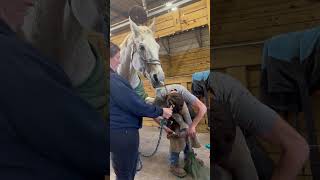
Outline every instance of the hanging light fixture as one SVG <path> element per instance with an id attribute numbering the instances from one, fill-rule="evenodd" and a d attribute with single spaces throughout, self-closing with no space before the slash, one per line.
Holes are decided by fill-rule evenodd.
<path id="1" fill-rule="evenodd" d="M 164 5 L 166 5 L 166 7 L 170 7 L 174 4 L 172 2 L 168 2 Z"/>
<path id="2" fill-rule="evenodd" d="M 172 6 L 171 11 L 176 11 L 177 9 L 177 7 L 173 7 Z"/>

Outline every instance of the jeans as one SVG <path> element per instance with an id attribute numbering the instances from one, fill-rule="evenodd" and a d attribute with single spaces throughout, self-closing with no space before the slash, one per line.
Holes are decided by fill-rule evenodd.
<path id="1" fill-rule="evenodd" d="M 137 162 L 138 158 L 139 137 L 139 133 L 138 129 L 123 129 L 117 130 L 119 129 L 113 130 L 111 128 L 110 133 L 110 146 L 112 165 L 116 175 L 116 179 L 119 180 L 133 180 L 136 173 Z"/>
<path id="2" fill-rule="evenodd" d="M 174 152 L 170 152 L 169 159 L 170 165 L 178 165 L 179 161 L 179 157 L 180 153 Z M 186 145 L 184 151 L 184 155 L 186 159 L 186 155 L 189 150 L 188 145 Z"/>

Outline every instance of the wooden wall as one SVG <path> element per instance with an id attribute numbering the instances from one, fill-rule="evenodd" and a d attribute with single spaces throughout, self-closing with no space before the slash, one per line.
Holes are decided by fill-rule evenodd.
<path id="1" fill-rule="evenodd" d="M 184 7 L 179 8 L 178 7 L 176 11 L 172 11 L 165 14 L 159 16 L 155 18 L 156 27 L 156 31 L 155 36 L 158 38 L 164 37 L 172 35 L 193 29 L 199 27 L 210 24 L 209 18 L 210 10 L 210 0 L 201 0 Z M 115 34 L 111 36 L 111 41 L 116 44 L 120 44 L 127 35 L 129 31 L 129 27 L 128 27 Z"/>
<path id="2" fill-rule="evenodd" d="M 193 30 L 188 31 L 171 36 L 160 38 L 160 41 L 157 42 L 160 44 L 160 55 L 167 55 L 168 53 L 165 48 L 169 47 L 170 54 L 175 54 L 187 51 L 191 49 L 199 48 L 203 47 L 204 48 L 209 48 L 210 45 L 209 32 L 207 25 L 202 27 L 199 27 Z M 198 39 L 198 37 L 201 42 L 199 43 L 197 39 Z"/>
<path id="3" fill-rule="evenodd" d="M 220 48 L 224 45 L 234 45 L 243 43 L 263 41 L 275 35 L 288 32 L 302 30 L 320 25 L 320 3 L 316 1 L 300 0 L 262 0 L 258 1 L 254 0 L 214 0 L 213 8 L 214 6 L 212 19 L 213 27 L 212 38 L 213 52 L 211 64 L 211 69 L 227 73 L 241 81 L 255 96 L 259 97 L 260 69 L 263 44 L 249 45 L 242 45 L 234 47 L 229 47 Z M 320 115 L 319 111 L 320 101 L 320 96 L 314 96 L 313 101 L 313 107 L 317 121 L 316 128 L 320 133 Z M 280 152 L 278 148 L 265 143 L 264 144 L 272 157 L 276 162 L 279 158 Z M 312 180 L 309 163 L 308 162 L 299 176 L 299 180 Z M 300 113 L 299 125 L 300 129 L 304 129 L 304 122 L 303 117 Z M 292 122 L 293 114 L 290 114 L 290 118 L 289 122 Z M 304 130 L 300 134 L 305 135 Z"/>
<path id="4" fill-rule="evenodd" d="M 214 0 L 212 21 L 213 25 L 213 45 L 227 44 L 231 43 L 260 40 L 264 40 L 276 34 L 282 33 L 290 31 L 300 30 L 318 25 L 320 21 L 320 10 L 319 12 L 320 5 L 319 1 L 305 0 L 258 0 L 260 1 L 252 0 Z"/>

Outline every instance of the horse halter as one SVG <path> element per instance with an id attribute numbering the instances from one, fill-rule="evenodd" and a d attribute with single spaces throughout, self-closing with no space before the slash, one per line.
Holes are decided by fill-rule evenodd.
<path id="1" fill-rule="evenodd" d="M 132 46 L 131 60 L 133 60 L 133 57 L 135 53 L 139 53 L 141 59 L 147 64 L 157 65 L 161 65 L 160 60 L 158 59 L 146 59 L 146 57 L 140 53 L 139 52 L 136 47 L 136 45 L 134 42 Z"/>

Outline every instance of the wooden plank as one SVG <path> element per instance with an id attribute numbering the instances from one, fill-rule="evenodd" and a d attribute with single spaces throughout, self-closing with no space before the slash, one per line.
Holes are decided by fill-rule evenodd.
<path id="1" fill-rule="evenodd" d="M 194 47 L 199 48 L 198 39 L 197 41 L 197 36 L 194 30 L 193 30 L 171 37 L 173 38 L 169 38 L 170 49 L 173 51 L 180 48 Z M 200 37 L 204 48 L 204 43 L 209 43 L 210 39 L 209 38 L 209 34 L 204 35 L 202 28 L 201 31 L 201 35 Z M 208 28 L 206 27 L 205 27 L 206 29 Z M 191 49 L 193 48 L 189 48 Z"/>
<path id="2" fill-rule="evenodd" d="M 206 0 L 207 5 L 206 3 L 207 11 L 208 22 L 207 22 L 209 31 L 210 33 L 210 23 L 211 25 L 210 16 L 211 18 L 210 9 L 211 6 L 210 5 L 210 0 Z"/>
<path id="3" fill-rule="evenodd" d="M 288 2 L 292 2 L 296 0 L 262 0 L 258 1 L 250 0 L 237 0 L 227 1 L 223 0 L 223 2 L 216 2 L 219 0 L 215 0 L 215 2 L 214 6 L 215 6 L 214 10 L 214 14 L 218 13 L 219 11 L 219 14 L 224 13 L 228 13 L 234 10 L 239 11 L 247 9 L 252 9 L 262 7 L 267 7 L 273 4 L 280 4 Z"/>
<path id="4" fill-rule="evenodd" d="M 181 26 L 179 22 L 178 22 L 180 17 L 179 12 L 179 10 L 175 11 L 173 11 L 163 15 L 156 17 L 156 36 L 161 37 L 167 36 L 168 35 L 173 34 L 181 30 Z"/>
<path id="5" fill-rule="evenodd" d="M 242 31 L 258 29 L 270 27 L 277 25 L 277 26 L 290 24 L 309 21 L 312 20 L 318 20 L 320 19 L 319 15 L 320 15 L 319 11 L 314 11 L 319 9 L 320 7 L 320 6 L 317 7 L 313 7 L 312 9 L 296 11 L 296 12 L 288 14 L 286 13 L 280 12 L 276 14 L 269 15 L 265 15 L 265 16 L 252 19 L 244 20 L 233 21 L 227 22 L 223 22 L 215 24 L 214 25 L 216 28 L 216 33 L 222 32 L 225 33 L 233 32 L 235 28 L 238 31 Z"/>
<path id="6" fill-rule="evenodd" d="M 232 48 L 222 49 L 218 49 L 214 51 L 214 57 L 215 61 L 211 63 L 211 67 L 214 69 L 230 67 L 242 66 L 251 65 L 259 65 L 261 64 L 261 60 L 262 52 L 261 46 L 241 46 L 243 47 Z"/>
<path id="7" fill-rule="evenodd" d="M 173 60 L 177 62 L 180 61 L 186 63 L 190 61 L 193 61 L 195 59 L 204 59 L 208 58 L 209 60 L 209 53 L 207 50 L 206 52 L 192 53 L 190 53 L 186 52 L 185 55 L 179 56 L 177 56 L 171 57 L 171 63 Z"/>
<path id="8" fill-rule="evenodd" d="M 174 36 L 171 36 L 169 37 L 170 43 L 179 42 L 183 41 L 190 40 L 190 37 L 194 38 L 195 36 L 194 30 L 189 30 L 191 31 L 186 31 L 182 33 L 178 34 Z M 201 29 L 201 35 L 203 40 L 208 39 L 209 39 L 209 34 L 208 27 L 204 26 L 206 27 L 200 27 L 195 29 L 197 30 Z"/>
<path id="9" fill-rule="evenodd" d="M 179 53 L 172 55 L 171 54 L 171 58 L 185 58 L 186 56 L 187 53 L 188 55 L 189 56 L 194 55 L 199 54 L 197 55 L 203 54 L 201 55 L 205 54 L 209 54 L 210 52 L 211 51 L 207 48 L 198 48 L 194 49 L 191 49 L 185 52 Z"/>
<path id="10" fill-rule="evenodd" d="M 186 44 L 183 46 L 172 48 L 170 50 L 171 53 L 175 53 L 184 52 L 190 49 L 199 48 L 199 46 L 197 42 L 198 41 L 190 41 L 190 44 Z"/>
<path id="11" fill-rule="evenodd" d="M 245 66 L 242 66 L 238 67 L 233 67 L 227 68 L 226 72 L 228 72 L 226 73 L 232 76 L 238 80 L 239 80 L 246 88 L 248 84 L 247 79 L 246 68 Z"/>
<path id="12" fill-rule="evenodd" d="M 212 23 L 218 24 L 222 22 L 228 22 L 232 21 L 233 22 L 241 20 L 253 19 L 262 18 L 262 17 L 275 15 L 280 13 L 293 14 L 297 11 L 302 11 L 300 10 L 308 11 L 305 9 L 309 8 L 313 8 L 311 6 L 318 5 L 304 0 L 290 0 L 292 1 L 276 2 L 278 3 L 272 2 L 263 6 L 248 7 L 248 3 L 241 9 L 236 10 L 233 6 L 216 8 L 216 15 L 214 18 L 214 22 Z"/>
<path id="13" fill-rule="evenodd" d="M 117 35 L 111 36 L 111 42 L 116 43 L 114 44 L 120 45 L 127 36 L 129 33 L 130 32 L 124 32 L 126 33 L 122 33 Z"/>
<path id="14" fill-rule="evenodd" d="M 214 34 L 215 37 L 213 42 L 213 46 L 221 45 L 226 44 L 230 44 L 243 42 L 254 41 L 259 41 L 271 38 L 273 36 L 284 33 L 295 31 L 305 30 L 306 29 L 318 26 L 320 24 L 320 20 L 318 21 L 312 21 L 300 23 L 290 24 L 283 26 L 275 26 L 268 28 L 263 28 L 254 30 L 250 30 L 242 32 L 238 32 L 236 31 L 232 33 L 226 34 Z"/>
<path id="15" fill-rule="evenodd" d="M 260 85 L 261 71 L 257 69 L 255 70 L 249 71 L 248 69 L 248 86 L 249 88 L 254 87 L 259 87 Z"/>
<path id="16" fill-rule="evenodd" d="M 170 42 L 170 49 L 175 49 L 183 47 L 196 46 L 197 46 L 198 49 L 199 47 L 199 46 L 197 38 L 195 33 L 193 32 L 188 38 L 190 39 L 180 40 L 180 41 L 175 39 L 171 39 Z M 201 37 L 201 39 L 202 43 L 207 42 L 209 42 L 208 36 L 206 37 Z M 204 45 L 203 47 L 205 47 Z"/>
<path id="17" fill-rule="evenodd" d="M 171 61 L 171 65 L 180 65 L 182 63 L 184 65 L 186 65 L 196 63 L 209 63 L 210 61 L 209 55 L 202 55 L 202 57 L 200 53 L 199 52 L 199 57 L 193 55 L 187 56 L 183 56 L 180 58 L 172 58 Z M 183 60 L 183 58 L 184 57 L 187 59 Z"/>

